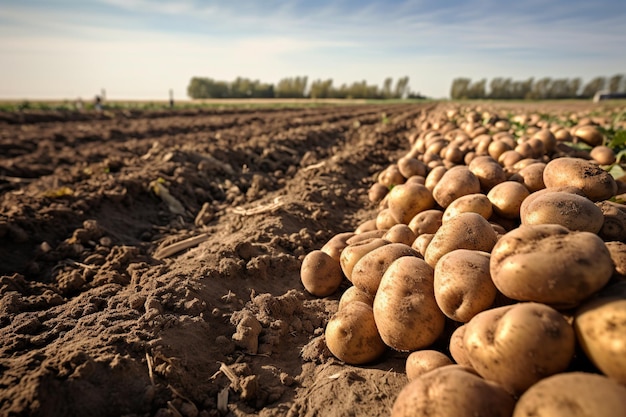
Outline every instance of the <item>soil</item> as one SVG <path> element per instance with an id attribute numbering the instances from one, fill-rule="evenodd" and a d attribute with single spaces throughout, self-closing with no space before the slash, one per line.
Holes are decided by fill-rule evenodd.
<path id="1" fill-rule="evenodd" d="M 350 367 L 333 358 L 324 346 L 323 328 L 337 307 L 339 294 L 319 300 L 303 290 L 299 275 L 302 258 L 339 232 L 352 231 L 376 211 L 366 194 L 377 173 L 406 150 L 414 119 L 435 105 L 400 105 L 328 106 L 316 108 L 107 112 L 43 112 L 0 114 L 0 415 L 7 416 L 362 416 L 387 415 L 399 390 L 407 381 L 403 371 L 406 354 L 390 352 L 373 366 Z M 182 251 L 171 247 L 183 241 Z"/>

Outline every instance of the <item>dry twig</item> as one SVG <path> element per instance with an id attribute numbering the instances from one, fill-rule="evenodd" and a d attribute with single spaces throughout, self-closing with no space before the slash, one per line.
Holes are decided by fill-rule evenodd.
<path id="1" fill-rule="evenodd" d="M 156 259 L 164 259 L 184 250 L 197 246 L 208 239 L 209 235 L 205 233 L 199 235 L 165 246 L 161 248 L 157 249 L 153 256 Z"/>
<path id="2" fill-rule="evenodd" d="M 274 198 L 273 202 L 265 205 L 261 205 L 251 209 L 244 209 L 240 207 L 233 208 L 233 213 L 246 216 L 266 213 L 274 210 L 277 208 L 281 207 L 284 203 L 281 196 Z"/>

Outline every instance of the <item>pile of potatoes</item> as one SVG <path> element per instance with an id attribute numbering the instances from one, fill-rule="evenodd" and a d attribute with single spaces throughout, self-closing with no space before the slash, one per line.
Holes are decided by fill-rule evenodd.
<path id="1" fill-rule="evenodd" d="M 325 341 L 332 354 L 349 365 L 366 364 L 380 359 L 389 348 L 408 353 L 406 367 L 409 384 L 398 394 L 391 416 L 452 416 L 475 415 L 506 416 L 626 416 L 626 206 L 613 202 L 626 192 L 626 183 L 612 177 L 605 169 L 616 161 L 614 151 L 603 145 L 604 138 L 597 126 L 605 121 L 574 115 L 560 118 L 574 127 L 543 120 L 539 115 L 507 117 L 496 111 L 452 108 L 417 119 L 407 154 L 381 172 L 369 191 L 369 199 L 379 207 L 377 215 L 351 232 L 337 234 L 320 249 L 309 253 L 302 262 L 301 279 L 306 290 L 319 298 L 334 294 L 345 279 L 353 283 L 340 298 L 338 310 L 326 326 Z"/>

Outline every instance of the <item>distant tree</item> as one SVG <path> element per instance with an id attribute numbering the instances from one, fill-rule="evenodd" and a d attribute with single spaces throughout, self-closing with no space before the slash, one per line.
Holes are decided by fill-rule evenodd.
<path id="1" fill-rule="evenodd" d="M 275 88 L 276 97 L 283 98 L 303 98 L 305 97 L 308 78 L 309 77 L 303 76 L 284 78 L 279 81 Z"/>
<path id="2" fill-rule="evenodd" d="M 392 93 L 393 78 L 391 77 L 387 77 L 384 81 L 381 93 L 382 97 L 383 98 L 387 99 L 392 98 L 393 92 Z"/>
<path id="3" fill-rule="evenodd" d="M 314 99 L 321 98 L 332 98 L 333 83 L 332 79 L 323 80 L 319 79 L 312 82 L 310 87 L 309 96 Z"/>
<path id="4" fill-rule="evenodd" d="M 406 95 L 410 93 L 408 83 L 409 85 L 409 78 L 410 77 L 406 76 L 398 79 L 396 83 L 394 94 L 394 98 L 400 99 L 406 96 Z"/>
<path id="5" fill-rule="evenodd" d="M 464 99 L 468 98 L 469 86 L 472 80 L 468 78 L 457 78 L 452 81 L 451 91 L 450 95 L 452 99 Z"/>
<path id="6" fill-rule="evenodd" d="M 476 82 L 471 83 L 468 88 L 467 94 L 467 98 L 474 99 L 482 99 L 486 97 L 486 86 L 487 80 L 483 79 Z"/>
<path id="7" fill-rule="evenodd" d="M 597 92 L 605 89 L 606 81 L 605 77 L 595 77 L 587 83 L 584 87 L 581 95 L 586 98 L 590 98 L 594 96 Z"/>
<path id="8" fill-rule="evenodd" d="M 617 74 L 610 77 L 609 82 L 609 91 L 612 93 L 624 92 L 622 89 L 624 76 L 623 74 Z"/>
<path id="9" fill-rule="evenodd" d="M 217 82 L 211 78 L 193 77 L 190 82 L 187 89 L 187 95 L 193 99 L 214 98 L 223 98 L 230 96 L 228 83 L 222 82 Z"/>

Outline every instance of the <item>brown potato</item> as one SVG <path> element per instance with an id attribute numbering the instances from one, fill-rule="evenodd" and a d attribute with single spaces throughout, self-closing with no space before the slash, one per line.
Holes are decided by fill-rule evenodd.
<path id="1" fill-rule="evenodd" d="M 520 215 L 522 224 L 527 225 L 550 224 L 559 224 L 573 231 L 584 231 L 598 234 L 601 229 L 605 219 L 601 209 L 596 206 L 592 201 L 585 197 L 567 192 L 550 192 L 550 189 L 546 189 L 546 191 L 522 204 L 522 209 Z"/>
<path id="2" fill-rule="evenodd" d="M 375 229 L 371 230 L 356 234 L 356 233 L 349 237 L 346 241 L 347 245 L 351 245 L 368 240 L 375 238 L 381 238 L 385 235 L 387 231 L 383 229 Z"/>
<path id="3" fill-rule="evenodd" d="M 390 265 L 398 258 L 407 256 L 422 257 L 417 251 L 409 246 L 401 243 L 390 243 L 374 249 L 362 256 L 355 264 L 351 274 L 351 280 L 354 285 L 373 296 L 375 295 L 377 291 L 384 273 Z"/>
<path id="4" fill-rule="evenodd" d="M 360 234 L 364 232 L 375 230 L 377 230 L 376 227 L 376 219 L 371 219 L 362 223 L 356 228 L 354 233 L 356 234 Z"/>
<path id="5" fill-rule="evenodd" d="M 351 281 L 352 271 L 356 263 L 365 255 L 371 251 L 382 246 L 389 244 L 390 242 L 380 238 L 373 238 L 357 242 L 353 244 L 349 244 L 342 252 L 340 258 L 340 265 L 343 272 L 347 279 Z"/>
<path id="6" fill-rule="evenodd" d="M 369 189 L 368 194 L 368 198 L 370 202 L 377 203 L 382 201 L 384 197 L 388 194 L 389 190 L 386 186 L 376 181 Z"/>
<path id="7" fill-rule="evenodd" d="M 625 205 L 615 203 L 608 201 L 604 201 L 596 203 L 603 215 L 603 222 L 600 230 L 597 234 L 606 241 L 626 241 L 626 212 L 624 211 Z"/>
<path id="8" fill-rule="evenodd" d="M 626 282 L 621 282 L 604 288 L 600 293 L 580 306 L 575 315 L 574 326 L 578 340 L 588 358 L 606 375 L 621 384 L 626 386 Z"/>
<path id="9" fill-rule="evenodd" d="M 499 417 L 511 417 L 515 404 L 514 398 L 495 383 L 483 379 L 459 365 L 450 365 L 435 369 L 410 382 L 399 394 L 395 402 L 390 417 L 423 417 L 427 416 L 440 417 L 482 416 Z"/>
<path id="10" fill-rule="evenodd" d="M 391 190 L 388 196 L 388 202 L 390 213 L 399 223 L 408 224 L 414 216 L 423 211 L 433 208 L 434 202 L 431 192 L 423 185 L 415 183 L 410 183 L 396 186 Z"/>
<path id="11" fill-rule="evenodd" d="M 355 301 L 345 305 L 341 310 L 331 317 L 325 330 L 325 338 L 327 347 L 334 356 L 348 364 L 357 365 L 372 362 L 381 356 L 387 348 L 379 335 L 374 319 L 372 307 L 360 301 Z"/>
<path id="12" fill-rule="evenodd" d="M 427 171 L 426 165 L 421 161 L 415 158 L 405 156 L 398 160 L 398 168 L 401 174 L 407 179 L 413 176 L 425 176 Z"/>
<path id="13" fill-rule="evenodd" d="M 416 249 L 422 256 L 423 257 L 428 246 L 432 240 L 434 236 L 434 234 L 422 234 L 417 237 L 412 245 L 412 248 Z"/>
<path id="14" fill-rule="evenodd" d="M 444 354 L 435 350 L 420 350 L 411 353 L 407 358 L 405 368 L 408 380 L 412 381 L 428 372 L 441 367 L 453 364 L 452 360 Z"/>
<path id="15" fill-rule="evenodd" d="M 573 357 L 575 349 L 575 337 L 573 328 L 559 312 L 543 304 L 535 303 L 521 303 L 487 310 L 480 313 L 467 323 L 463 341 L 465 350 L 473 368 L 484 378 L 499 384 L 510 393 L 518 395 L 543 378 L 564 371 L 568 366 Z"/>
<path id="16" fill-rule="evenodd" d="M 344 307 L 349 303 L 356 301 L 362 302 L 370 306 L 373 306 L 373 298 L 371 295 L 355 286 L 351 286 L 344 292 L 339 300 L 338 310 L 340 310 Z"/>
<path id="17" fill-rule="evenodd" d="M 424 255 L 424 258 L 428 264 L 434 267 L 441 257 L 450 252 L 457 249 L 466 249 L 490 252 L 497 240 L 497 236 L 492 226 L 480 215 L 476 213 L 461 213 L 443 224 L 435 234 L 432 240 L 428 246 Z"/>
<path id="18" fill-rule="evenodd" d="M 378 212 L 376 219 L 376 228 L 379 230 L 387 230 L 399 223 L 393 215 L 390 209 L 383 209 Z"/>
<path id="19" fill-rule="evenodd" d="M 558 158 L 548 163 L 543 171 L 544 182 L 547 188 L 566 186 L 573 186 L 581 189 L 586 196 L 594 202 L 609 199 L 615 195 L 617 191 L 617 184 L 610 174 L 597 165 L 584 159 L 576 158 Z"/>
<path id="20" fill-rule="evenodd" d="M 596 146 L 591 150 L 590 155 L 598 164 L 603 165 L 610 165 L 616 162 L 616 157 L 614 151 L 610 148 L 606 146 Z"/>
<path id="21" fill-rule="evenodd" d="M 446 254 L 438 261 L 435 268 L 434 283 L 435 296 L 438 306 L 447 317 L 458 322 L 467 322 L 477 314 L 489 308 L 494 302 L 497 291 L 491 279 L 489 267 L 490 259 L 490 254 L 486 252 L 459 249 Z"/>
<path id="22" fill-rule="evenodd" d="M 522 168 L 510 177 L 510 180 L 518 182 L 522 184 L 532 193 L 546 188 L 543 179 L 543 172 L 546 165 L 545 163 L 537 162 Z"/>
<path id="23" fill-rule="evenodd" d="M 574 307 L 604 286 L 609 280 L 613 271 L 613 266 L 609 252 L 604 243 L 597 235 L 587 232 L 573 232 L 560 225 L 546 224 L 530 226 L 523 225 L 501 237 L 491 252 L 490 270 L 493 282 L 504 295 L 515 300 L 540 302 L 560 308 L 569 308 Z"/>
<path id="24" fill-rule="evenodd" d="M 491 188 L 487 196 L 493 207 L 494 212 L 499 216 L 510 219 L 516 219 L 520 217 L 520 207 L 522 203 L 530 194 L 527 188 L 523 185 L 514 181 L 505 181 Z"/>
<path id="25" fill-rule="evenodd" d="M 579 372 L 569 372 L 555 375 L 544 379 L 535 384 L 522 395 L 517 403 L 512 417 L 555 417 L 559 416 L 576 417 L 622 417 L 626 408 L 626 388 L 601 375 Z"/>
<path id="26" fill-rule="evenodd" d="M 406 245 L 411 246 L 416 238 L 415 234 L 408 225 L 402 224 L 397 224 L 389 228 L 383 237 L 383 239 L 387 240 L 393 243 L 402 243 Z"/>
<path id="27" fill-rule="evenodd" d="M 401 174 L 399 169 L 396 164 L 392 164 L 380 173 L 378 177 L 378 182 L 380 183 L 388 189 L 405 182 L 405 177 Z"/>
<path id="28" fill-rule="evenodd" d="M 435 187 L 440 180 L 447 171 L 446 167 L 439 166 L 430 170 L 430 171 L 426 177 L 425 185 L 427 189 L 428 189 L 432 192 Z"/>
<path id="29" fill-rule="evenodd" d="M 501 165 L 495 160 L 489 156 L 480 156 L 473 159 L 468 166 L 469 169 L 479 180 L 482 190 L 486 192 L 498 184 L 506 180 L 506 175 Z"/>
<path id="30" fill-rule="evenodd" d="M 433 189 L 432 196 L 441 207 L 445 208 L 458 198 L 465 195 L 480 193 L 480 183 L 477 177 L 465 166 L 455 166 L 447 171 Z"/>
<path id="31" fill-rule="evenodd" d="M 601 132 L 593 126 L 587 125 L 589 126 L 580 126 L 574 130 L 573 135 L 589 145 L 594 147 L 602 145 L 602 143 L 604 138 Z"/>
<path id="32" fill-rule="evenodd" d="M 546 153 L 551 154 L 555 150 L 556 146 L 557 140 L 554 134 L 548 129 L 543 129 L 533 134 L 533 138 L 538 139 L 543 143 L 544 147 Z"/>
<path id="33" fill-rule="evenodd" d="M 304 259 L 301 266 L 301 280 L 306 290 L 313 295 L 320 297 L 324 297 L 334 294 L 339 287 L 344 277 L 339 261 L 336 260 L 326 253 L 320 250 L 315 250 L 307 254 Z"/>
<path id="34" fill-rule="evenodd" d="M 343 232 L 345 233 L 340 233 L 334 236 L 323 246 L 322 245 L 321 251 L 325 252 L 334 259 L 339 262 L 341 253 L 348 244 L 347 241 L 355 234 L 352 232 Z"/>
<path id="35" fill-rule="evenodd" d="M 605 244 L 609 252 L 614 265 L 614 270 L 612 278 L 613 281 L 626 281 L 626 243 L 614 241 L 612 242 L 606 242 Z"/>
<path id="36" fill-rule="evenodd" d="M 424 348 L 433 343 L 443 332 L 445 324 L 445 317 L 437 306 L 434 295 L 433 282 L 433 269 L 421 259 L 413 256 L 405 256 L 397 259 L 388 267 L 381 280 L 373 305 L 374 317 L 381 337 L 387 346 L 400 351 L 412 351 Z"/>
<path id="37" fill-rule="evenodd" d="M 433 209 L 429 210 L 426 210 L 419 213 L 410 220 L 408 227 L 418 236 L 425 234 L 434 234 L 438 230 L 442 223 L 443 212 L 440 210 Z"/>
<path id="38" fill-rule="evenodd" d="M 464 324 L 455 329 L 450 338 L 449 346 L 449 350 L 452 357 L 456 363 L 465 367 L 473 370 L 471 363 L 467 355 L 463 341 L 465 332 L 467 326 Z"/>
<path id="39" fill-rule="evenodd" d="M 493 206 L 486 195 L 479 193 L 477 194 L 470 194 L 460 197 L 452 202 L 445 210 L 442 218 L 442 222 L 445 222 L 451 218 L 461 213 L 468 212 L 473 212 L 479 214 L 486 219 L 490 218 L 493 212 Z"/>

